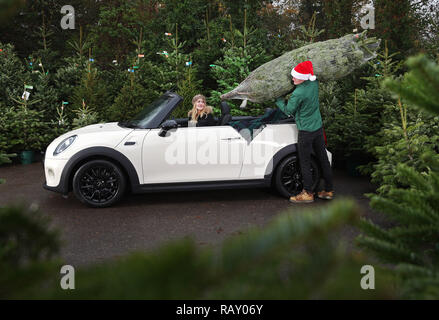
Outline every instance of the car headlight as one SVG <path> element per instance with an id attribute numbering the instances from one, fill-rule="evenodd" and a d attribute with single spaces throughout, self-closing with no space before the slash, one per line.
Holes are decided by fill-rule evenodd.
<path id="1" fill-rule="evenodd" d="M 73 135 L 65 139 L 58 145 L 53 153 L 54 157 L 55 156 L 66 150 L 69 146 L 71 146 L 77 137 L 77 135 Z"/>

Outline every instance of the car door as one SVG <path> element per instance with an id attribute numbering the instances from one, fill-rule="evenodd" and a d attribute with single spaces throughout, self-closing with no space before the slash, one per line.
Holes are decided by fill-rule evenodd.
<path id="1" fill-rule="evenodd" d="M 263 179 L 266 174 L 271 174 L 273 170 L 273 165 L 272 160 L 275 154 L 283 148 L 289 145 L 296 144 L 297 142 L 297 129 L 295 124 L 267 124 L 252 140 L 246 147 L 244 159 L 240 177 L 242 179 Z"/>
<path id="2" fill-rule="evenodd" d="M 243 160 L 245 147 L 247 143 L 237 131 L 229 126 L 207 126 L 205 127 L 181 127 L 168 131 L 164 137 L 159 135 L 161 129 L 153 129 L 144 137 L 142 156 L 144 183 L 168 183 L 208 181 L 235 180 L 239 178 Z"/>

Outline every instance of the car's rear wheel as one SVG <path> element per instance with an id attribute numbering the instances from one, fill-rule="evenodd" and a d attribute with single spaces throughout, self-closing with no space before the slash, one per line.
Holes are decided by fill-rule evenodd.
<path id="1" fill-rule="evenodd" d="M 281 162 L 277 168 L 274 179 L 275 179 L 274 184 L 276 188 L 281 195 L 285 197 L 288 197 L 299 194 L 303 189 L 303 181 L 298 158 L 295 154 L 287 157 Z M 313 184 L 312 189 L 314 192 L 319 182 L 320 178 L 320 170 L 315 160 L 316 159 L 311 158 L 311 172 Z"/>
<path id="2" fill-rule="evenodd" d="M 106 160 L 92 160 L 82 165 L 76 172 L 73 178 L 73 191 L 76 197 L 82 202 L 93 207 L 107 207 L 112 205 L 118 201 L 123 195 L 126 188 L 126 179 L 121 169 L 115 164 Z"/>

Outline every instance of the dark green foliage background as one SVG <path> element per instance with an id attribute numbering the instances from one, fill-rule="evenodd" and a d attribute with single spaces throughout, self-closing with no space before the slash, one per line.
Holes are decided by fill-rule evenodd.
<path id="1" fill-rule="evenodd" d="M 97 113 L 96 121 L 118 121 L 122 115 L 130 116 L 169 89 L 174 88 L 185 96 L 183 107 L 173 115 L 182 118 L 190 107 L 190 95 L 200 92 L 207 96 L 215 111 L 219 113 L 219 95 L 243 80 L 250 71 L 285 52 L 314 41 L 343 36 L 359 25 L 359 19 L 353 18 L 366 1 L 350 0 L 336 3 L 324 0 L 288 2 L 279 7 L 271 1 L 251 0 L 230 1 L 212 0 L 207 1 L 195 0 L 135 0 L 127 1 L 113 0 L 102 2 L 74 0 L 69 3 L 75 8 L 75 30 L 63 30 L 60 25 L 62 1 L 55 0 L 21 1 L 0 1 L 4 9 L 4 20 L 0 28 L 0 111 L 16 106 L 12 98 L 20 98 L 24 83 L 32 85 L 31 98 L 42 100 L 32 106 L 34 110 L 41 111 L 45 124 L 59 123 L 57 111 L 63 101 L 69 102 L 64 111 L 68 130 L 84 103 L 90 110 Z M 389 47 L 403 52 L 402 59 L 411 44 L 423 45 L 421 37 L 415 37 L 422 32 L 413 28 L 413 21 L 423 21 L 420 25 L 431 28 L 427 22 L 438 17 L 429 15 L 409 15 L 419 7 L 412 7 L 407 0 L 397 16 L 392 15 L 394 8 L 390 1 L 376 1 L 377 14 L 388 18 L 383 26 L 378 18 L 374 35 L 389 40 Z M 362 83 L 357 77 L 372 75 L 366 68 L 344 81 L 347 86 L 336 95 L 342 105 Z M 252 105 L 246 110 L 241 110 L 232 102 L 232 113 L 237 115 L 258 114 L 273 104 Z M 396 25 L 396 21 L 407 21 L 401 32 L 393 31 L 388 38 L 388 24 Z M 59 128 L 49 128 L 47 133 L 52 139 L 60 132 Z M 374 121 L 376 114 L 361 119 L 365 126 Z M 341 153 L 354 151 L 358 146 L 349 145 Z M 33 145 L 35 150 L 45 150 L 46 144 Z M 311 27 L 319 31 L 316 39 L 310 33 Z M 316 12 L 316 25 L 310 25 L 310 19 Z M 394 38 L 408 32 L 410 38 Z M 134 74 L 126 70 L 136 66 Z M 191 67 L 186 67 L 185 62 L 192 62 Z M 144 58 L 138 58 L 137 54 L 144 54 Z"/>
<path id="2" fill-rule="evenodd" d="M 182 106 L 174 112 L 173 117 L 185 117 L 191 106 L 191 95 L 203 92 L 219 117 L 219 96 L 239 83 L 253 70 L 262 64 L 286 52 L 312 42 L 343 36 L 359 26 L 359 11 L 366 1 L 361 0 L 325 1 L 293 1 L 278 5 L 272 1 L 252 0 L 229 1 L 225 0 L 162 0 L 101 1 L 73 0 L 68 3 L 75 8 L 75 30 L 62 30 L 60 9 L 65 3 L 59 0 L 15 1 L 1 0 L 4 16 L 0 29 L 0 114 L 18 106 L 14 99 L 20 99 L 25 84 L 32 85 L 31 100 L 39 100 L 32 105 L 32 110 L 41 111 L 41 121 L 49 126 L 45 130 L 46 139 L 32 145 L 33 150 L 44 150 L 49 142 L 59 134 L 73 128 L 73 123 L 85 125 L 93 121 L 117 121 L 133 115 L 167 90 L 172 88 L 185 97 Z M 364 77 L 374 77 L 379 70 L 366 66 L 336 84 L 337 92 L 332 95 L 333 106 L 323 103 L 330 146 L 335 154 L 335 158 L 350 155 L 372 157 L 372 152 L 363 148 L 361 139 L 349 140 L 354 132 L 361 132 L 360 136 L 374 136 L 383 126 L 379 120 L 383 93 L 376 91 L 377 85 L 370 81 L 366 90 Z M 434 54 L 434 39 L 426 37 L 437 23 L 438 15 L 430 14 L 432 8 L 422 7 L 423 1 L 415 5 L 405 0 L 396 8 L 392 1 L 374 1 L 376 9 L 376 29 L 371 31 L 372 35 L 387 40 L 391 52 L 401 51 L 396 59 L 401 60 L 408 54 L 423 48 Z M 231 101 L 232 115 L 261 115 L 266 107 L 274 107 L 273 103 L 251 104 L 245 111 L 238 108 L 239 103 Z M 83 111 L 84 103 L 88 113 L 94 112 L 87 123 L 76 119 Z M 59 112 L 63 102 L 68 102 L 63 111 L 65 120 L 62 127 L 53 125 L 60 122 Z M 16 151 L 14 145 L 1 144 L 2 152 Z M 358 102 L 358 120 L 351 115 L 352 106 Z M 38 135 L 41 125 L 29 129 L 31 135 Z M 345 127 L 352 119 L 358 127 Z M 365 90 L 359 91 L 359 101 L 354 103 L 356 90 Z M 1 141 L 6 139 L 5 133 L 0 133 Z M 193 62 L 188 68 L 185 62 Z M 127 71 L 134 68 L 134 73 Z"/>

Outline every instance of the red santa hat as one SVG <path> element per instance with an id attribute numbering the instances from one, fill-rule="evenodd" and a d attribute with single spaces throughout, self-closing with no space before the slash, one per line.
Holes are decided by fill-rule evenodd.
<path id="1" fill-rule="evenodd" d="M 301 80 L 308 80 L 312 81 L 316 80 L 316 77 L 313 72 L 313 66 L 311 61 L 306 61 L 299 63 L 296 67 L 292 69 L 291 74 L 294 77 Z"/>

